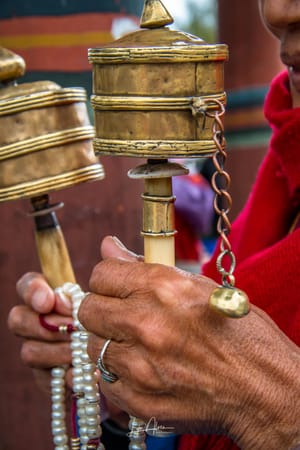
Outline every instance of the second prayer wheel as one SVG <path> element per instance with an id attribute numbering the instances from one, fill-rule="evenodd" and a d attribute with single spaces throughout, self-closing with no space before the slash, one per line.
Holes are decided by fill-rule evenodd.
<path id="1" fill-rule="evenodd" d="M 183 32 L 171 30 L 166 25 L 172 22 L 172 18 L 161 4 L 152 5 L 158 2 L 146 2 L 141 22 L 141 30 L 129 34 L 104 47 L 89 49 L 89 60 L 93 66 L 93 95 L 91 101 L 94 110 L 96 133 L 94 144 L 95 151 L 101 154 L 112 154 L 150 158 L 183 157 L 193 157 L 206 156 L 213 153 L 215 149 L 212 132 L 212 119 L 207 117 L 200 126 L 192 114 L 193 106 L 205 102 L 207 109 L 217 109 L 215 99 L 225 105 L 226 99 L 224 91 L 223 67 L 228 55 L 227 45 L 221 44 L 207 44 L 202 39 Z"/>
<path id="2" fill-rule="evenodd" d="M 86 91 L 81 88 L 63 88 L 50 81 L 16 84 L 13 78 L 22 74 L 22 59 L 5 49 L 1 49 L 0 56 L 0 82 L 2 82 L 0 92 L 0 201 L 32 197 L 67 187 L 86 181 L 90 181 L 103 178 L 104 174 L 103 168 L 94 154 L 92 143 L 94 135 L 94 129 L 90 124 L 86 106 Z"/>

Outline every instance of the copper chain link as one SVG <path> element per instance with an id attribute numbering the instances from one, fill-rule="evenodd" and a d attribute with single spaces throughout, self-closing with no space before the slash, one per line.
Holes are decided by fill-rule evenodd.
<path id="1" fill-rule="evenodd" d="M 216 150 L 212 158 L 214 164 L 215 170 L 211 181 L 212 187 L 215 193 L 214 204 L 215 211 L 218 216 L 217 227 L 217 231 L 221 239 L 220 248 L 220 253 L 217 259 L 217 269 L 221 275 L 223 287 L 234 287 L 235 279 L 233 274 L 236 262 L 228 236 L 231 230 L 231 223 L 228 216 L 232 205 L 232 199 L 229 190 L 231 178 L 229 174 L 225 171 L 224 167 L 227 157 L 227 153 L 225 149 L 225 143 L 224 128 L 222 118 L 225 112 L 225 107 L 218 99 L 203 99 L 195 98 L 192 107 L 193 114 L 198 120 L 199 126 L 203 129 L 206 123 L 206 118 L 208 117 L 213 119 L 212 129 L 213 133 L 213 139 L 215 144 Z M 225 269 L 223 265 L 225 256 L 229 261 L 229 269 Z M 212 108 L 212 104 L 216 104 L 217 108 Z M 200 125 L 200 117 L 202 117 L 203 122 Z"/>

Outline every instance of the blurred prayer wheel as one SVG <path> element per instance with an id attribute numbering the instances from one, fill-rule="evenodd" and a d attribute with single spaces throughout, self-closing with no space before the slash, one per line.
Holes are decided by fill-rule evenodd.
<path id="1" fill-rule="evenodd" d="M 4 49 L 0 49 L 0 80 L 2 84 L 0 91 L 0 201 L 8 200 L 39 195 L 87 181 L 102 179 L 104 175 L 103 169 L 94 154 L 92 146 L 92 139 L 94 135 L 94 129 L 89 122 L 86 106 L 86 92 L 80 88 L 62 88 L 58 85 L 50 81 L 17 84 L 9 83 L 22 74 L 22 59 Z"/>
<path id="2" fill-rule="evenodd" d="M 102 165 L 98 162 L 93 150 L 92 141 L 94 129 L 90 124 L 87 112 L 85 91 L 80 88 L 63 88 L 50 81 L 45 81 L 16 85 L 13 80 L 24 71 L 24 63 L 19 57 L 4 49 L 0 53 L 0 80 L 2 84 L 0 91 L 0 201 L 11 200 L 18 198 L 30 197 L 34 211 L 30 215 L 34 218 L 36 245 L 42 270 L 51 287 L 62 289 L 66 282 L 75 283 L 75 276 L 66 244 L 54 211 L 62 204 L 50 205 L 48 199 L 48 192 L 75 185 L 82 182 L 102 179 L 104 175 Z M 64 379 L 66 371 L 64 367 L 52 369 L 51 389 L 52 395 L 52 431 L 54 448 L 68 448 L 68 428 L 65 421 L 66 410 L 64 391 Z M 72 428 L 71 448 L 78 448 L 78 441 L 98 439 L 101 432 L 100 427 L 82 427 L 78 438 L 79 426 Z M 68 295 L 77 290 L 77 297 L 72 295 L 70 299 L 74 310 L 79 297 L 83 295 L 78 286 L 72 284 L 68 289 Z M 76 338 L 78 347 L 78 330 L 69 325 L 56 327 L 58 332 L 74 332 L 72 337 L 73 343 Z M 53 326 L 40 315 L 40 322 L 48 329 L 53 330 Z M 88 447 L 94 449 L 99 447 L 93 444 Z M 90 378 L 95 371 L 92 367 Z M 84 393 L 80 391 L 79 399 Z M 91 386 L 95 391 L 97 386 Z M 76 386 L 78 394 L 78 380 Z"/>
<path id="3" fill-rule="evenodd" d="M 30 198 L 34 210 L 32 214 L 36 227 L 35 234 L 40 261 L 42 269 L 51 286 L 56 288 L 67 281 L 74 282 L 75 278 L 65 242 L 54 211 L 63 204 L 49 205 L 48 193 L 84 182 L 104 178 L 104 169 L 95 156 L 92 145 L 95 130 L 90 124 L 87 112 L 85 91 L 80 88 L 63 88 L 50 81 L 16 84 L 15 80 L 25 72 L 25 64 L 22 58 L 6 49 L 0 47 L 0 202 L 22 198 Z"/>

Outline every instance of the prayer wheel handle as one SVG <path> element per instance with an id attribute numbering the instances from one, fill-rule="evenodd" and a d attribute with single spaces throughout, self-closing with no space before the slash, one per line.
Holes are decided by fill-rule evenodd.
<path id="1" fill-rule="evenodd" d="M 50 286 L 54 289 L 61 286 L 67 282 L 75 283 L 76 282 L 74 273 L 64 236 L 55 214 L 55 209 L 62 207 L 62 204 L 50 206 L 48 202 L 48 196 L 45 195 L 31 199 L 34 210 L 30 215 L 34 216 L 35 226 L 35 236 L 36 246 L 42 271 Z"/>

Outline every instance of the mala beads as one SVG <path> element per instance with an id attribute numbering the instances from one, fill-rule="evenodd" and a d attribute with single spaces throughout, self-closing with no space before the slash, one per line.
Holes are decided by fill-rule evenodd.
<path id="1" fill-rule="evenodd" d="M 83 328 L 78 319 L 78 310 L 81 302 L 85 296 L 78 285 L 67 283 L 64 286 L 64 292 L 71 294 L 73 309 L 73 320 L 76 331 L 71 334 L 72 362 L 74 374 L 73 381 L 73 389 L 76 399 L 77 411 L 81 450 L 85 450 L 93 448 L 100 450 L 104 450 L 104 446 L 99 442 L 101 434 L 100 419 L 100 396 L 95 373 L 96 367 L 87 354 L 88 332 Z"/>
<path id="2" fill-rule="evenodd" d="M 132 416 L 130 418 L 129 427 L 130 431 L 129 436 L 130 437 L 129 450 L 146 450 L 145 438 L 146 438 L 145 428 L 145 424 L 142 420 Z"/>
<path id="3" fill-rule="evenodd" d="M 95 372 L 96 368 L 95 364 L 91 361 L 87 353 L 88 333 L 82 326 L 78 319 L 78 310 L 81 302 L 86 295 L 81 289 L 79 285 L 71 283 L 65 283 L 61 288 L 55 289 L 58 292 L 71 298 L 73 309 L 73 324 L 59 326 L 59 327 L 49 324 L 41 314 L 40 318 L 40 322 L 43 327 L 51 331 L 58 331 L 71 333 L 71 340 L 73 379 L 72 420 L 72 425 L 71 450 L 106 450 L 100 440 L 102 432 L 100 424 L 101 423 L 100 412 L 100 395 Z M 52 378 L 51 382 L 52 414 L 52 433 L 54 446 L 54 450 L 69 450 L 67 429 L 66 422 L 66 409 L 65 398 L 66 390 L 65 383 L 66 367 L 54 367 L 51 372 Z"/>
<path id="4" fill-rule="evenodd" d="M 51 384 L 51 389 L 52 409 L 51 413 L 52 417 L 52 433 L 54 446 L 55 450 L 68 450 L 68 439 L 66 423 L 65 416 L 66 418 L 65 395 L 65 379 L 66 369 L 63 367 L 54 367 L 51 372 L 52 377 Z"/>

